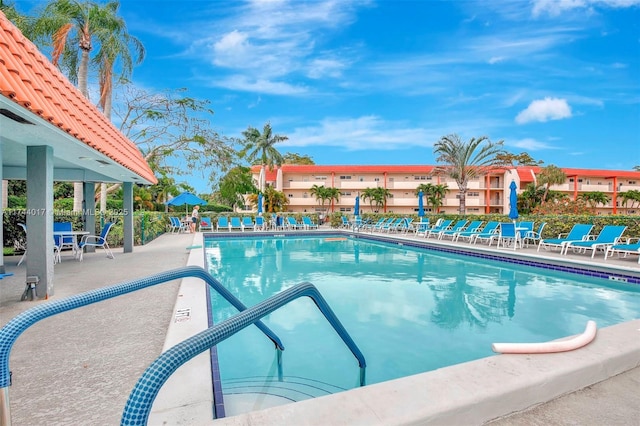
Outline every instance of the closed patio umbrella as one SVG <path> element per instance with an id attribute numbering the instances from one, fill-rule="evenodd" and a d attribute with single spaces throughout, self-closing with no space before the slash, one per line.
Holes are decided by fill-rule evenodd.
<path id="1" fill-rule="evenodd" d="M 359 215 L 360 206 L 359 208 L 360 201 L 360 197 L 359 196 L 360 195 L 356 196 L 355 200 L 354 213 L 355 215 Z"/>
<path id="2" fill-rule="evenodd" d="M 509 212 L 508 217 L 514 221 L 519 217 L 517 206 L 517 186 L 513 179 L 510 185 L 509 204 Z"/>
<path id="3" fill-rule="evenodd" d="M 262 215 L 263 211 L 263 197 L 262 193 L 259 193 L 258 196 L 257 207 L 257 211 L 258 215 Z"/>
<path id="4" fill-rule="evenodd" d="M 423 201 L 423 191 L 419 191 L 418 196 L 418 216 L 422 218 L 425 215 Z"/>

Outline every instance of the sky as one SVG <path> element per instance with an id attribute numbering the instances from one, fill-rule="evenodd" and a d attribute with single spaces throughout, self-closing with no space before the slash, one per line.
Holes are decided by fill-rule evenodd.
<path id="1" fill-rule="evenodd" d="M 187 88 L 190 96 L 210 101 L 215 112 L 211 124 L 220 134 L 237 138 L 249 126 L 260 129 L 270 122 L 275 133 L 289 138 L 276 146 L 282 154 L 289 152 L 310 156 L 317 164 L 436 164 L 432 146 L 443 136 L 456 133 L 464 140 L 485 136 L 494 142 L 503 141 L 506 150 L 515 154 L 525 152 L 535 159 L 562 167 L 629 170 L 640 164 L 640 0 L 458 0 L 362 0 L 312 0 L 214 1 L 120 0 L 120 14 L 127 23 L 129 33 L 141 40 L 146 49 L 145 61 L 134 69 L 132 83 L 147 90 Z M 195 175 L 189 182 L 199 192 L 210 192 L 206 181 Z"/>

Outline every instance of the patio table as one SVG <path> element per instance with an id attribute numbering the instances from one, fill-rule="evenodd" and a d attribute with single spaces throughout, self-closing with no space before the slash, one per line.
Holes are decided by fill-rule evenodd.
<path id="1" fill-rule="evenodd" d="M 72 246 L 74 254 L 74 259 L 79 259 L 78 236 L 88 235 L 91 233 L 88 231 L 53 231 L 54 238 L 56 235 L 62 239 L 66 237 L 72 238 Z M 61 258 L 62 257 L 58 256 L 58 262 L 61 262 Z"/>

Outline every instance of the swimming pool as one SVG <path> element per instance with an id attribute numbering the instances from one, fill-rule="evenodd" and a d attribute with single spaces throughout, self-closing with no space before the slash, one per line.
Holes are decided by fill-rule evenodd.
<path id="1" fill-rule="evenodd" d="M 491 343 L 498 341 L 545 341 L 570 335 L 582 330 L 587 320 L 592 319 L 601 327 L 633 319 L 640 306 L 638 286 L 507 263 L 348 237 L 330 238 L 324 237 L 298 237 L 238 238 L 206 240 L 205 254 L 210 272 L 248 306 L 300 282 L 308 281 L 317 286 L 367 358 L 367 384 L 376 383 L 492 355 Z M 219 345 L 217 349 L 224 395 L 243 394 L 274 395 L 284 400 L 295 401 L 358 386 L 358 364 L 308 299 L 299 299 L 263 319 L 284 341 L 284 381 L 278 383 L 273 345 L 252 326 Z M 216 323 L 237 312 L 214 295 L 212 299 L 212 316 Z"/>

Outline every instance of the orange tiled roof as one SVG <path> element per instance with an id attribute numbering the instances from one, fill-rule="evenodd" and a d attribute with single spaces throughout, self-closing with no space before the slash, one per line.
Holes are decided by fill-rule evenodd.
<path id="1" fill-rule="evenodd" d="M 152 183 L 157 183 L 156 178 L 136 145 L 128 139 L 92 104 L 66 78 L 37 48 L 33 43 L 23 36 L 21 32 L 0 12 L 0 94 L 55 125 L 70 135 Z"/>

